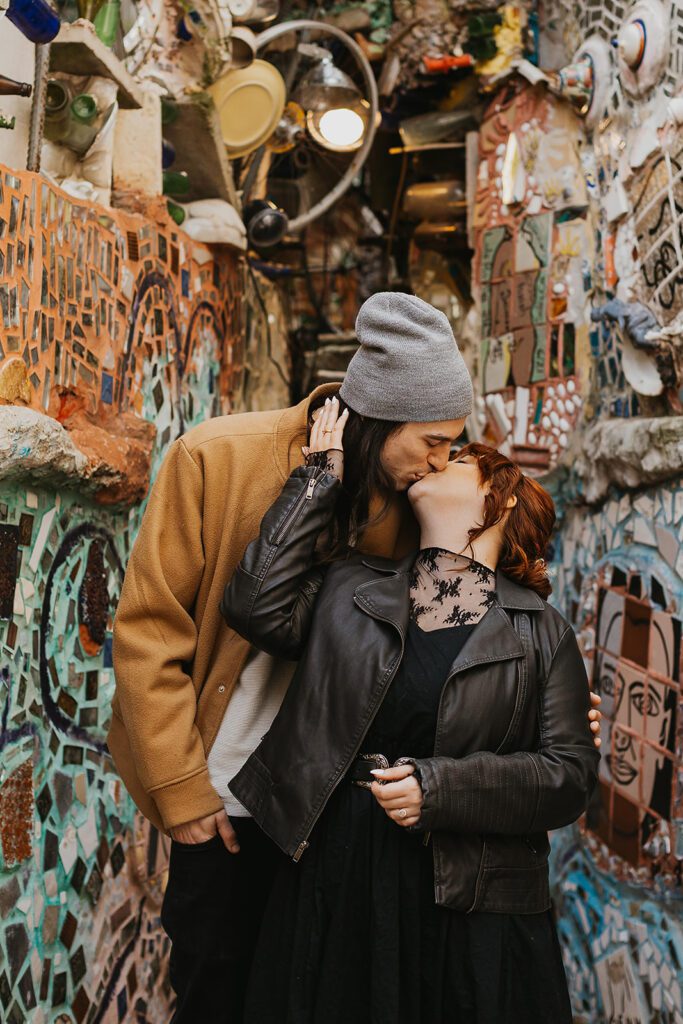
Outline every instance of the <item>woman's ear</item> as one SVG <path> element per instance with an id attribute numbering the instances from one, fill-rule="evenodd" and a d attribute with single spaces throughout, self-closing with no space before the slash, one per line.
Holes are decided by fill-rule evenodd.
<path id="1" fill-rule="evenodd" d="M 506 504 L 506 507 L 508 510 L 514 508 L 517 504 L 518 499 L 516 495 L 511 495 Z"/>

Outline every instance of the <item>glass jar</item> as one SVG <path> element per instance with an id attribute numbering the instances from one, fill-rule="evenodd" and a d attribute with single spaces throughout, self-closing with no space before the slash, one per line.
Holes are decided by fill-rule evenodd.
<path id="1" fill-rule="evenodd" d="M 69 106 L 71 97 L 68 89 L 64 83 L 56 79 L 49 79 L 46 88 L 44 134 L 45 138 L 53 142 L 62 142 L 68 131 L 70 118 Z"/>

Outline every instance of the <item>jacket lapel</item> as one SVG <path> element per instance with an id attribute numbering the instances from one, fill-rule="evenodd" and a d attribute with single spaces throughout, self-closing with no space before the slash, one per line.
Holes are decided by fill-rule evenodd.
<path id="1" fill-rule="evenodd" d="M 544 606 L 543 600 L 530 588 L 519 585 L 498 570 L 496 574 L 496 601 L 477 625 L 476 629 L 468 639 L 456 658 L 450 670 L 451 675 L 482 663 L 492 663 L 525 656 L 523 644 L 510 619 L 507 610 L 540 611 Z"/>
<path id="2" fill-rule="evenodd" d="M 392 564 L 382 559 L 365 559 L 363 564 L 374 571 L 373 578 L 357 587 L 354 595 L 356 603 L 364 612 L 374 618 L 394 625 L 404 641 L 407 633 L 410 606 L 409 585 L 409 570 L 414 560 L 414 554 L 401 562 Z"/>
<path id="3" fill-rule="evenodd" d="M 520 639 L 503 608 L 498 604 L 494 604 L 480 621 L 461 649 L 451 667 L 449 676 L 486 662 L 494 663 L 523 656 L 524 650 Z"/>
<path id="4" fill-rule="evenodd" d="M 500 662 L 524 656 L 524 648 L 507 612 L 507 608 L 537 611 L 543 608 L 544 602 L 534 591 L 515 583 L 498 571 L 496 579 L 496 601 L 479 622 L 454 661 L 449 676 L 479 664 Z M 414 552 L 397 562 L 381 557 L 364 557 L 363 564 L 374 573 L 372 578 L 355 589 L 355 599 L 358 606 L 370 616 L 394 625 L 405 641 L 410 611 L 410 573 L 415 557 Z"/>

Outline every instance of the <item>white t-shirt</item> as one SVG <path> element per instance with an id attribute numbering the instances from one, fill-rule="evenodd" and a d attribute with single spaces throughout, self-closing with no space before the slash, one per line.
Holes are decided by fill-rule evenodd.
<path id="1" fill-rule="evenodd" d="M 222 798 L 226 812 L 230 816 L 250 816 L 228 789 L 228 783 L 239 771 L 270 727 L 281 705 L 298 663 L 275 658 L 253 648 L 226 710 L 217 735 L 208 757 L 209 776 L 212 784 Z"/>

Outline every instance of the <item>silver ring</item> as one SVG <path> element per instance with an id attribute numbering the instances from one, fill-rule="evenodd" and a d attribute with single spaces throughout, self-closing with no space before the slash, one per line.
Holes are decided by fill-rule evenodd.
<path id="1" fill-rule="evenodd" d="M 407 816 L 408 811 L 404 808 L 403 808 L 398 811 L 398 814 L 401 819 L 405 819 Z"/>

